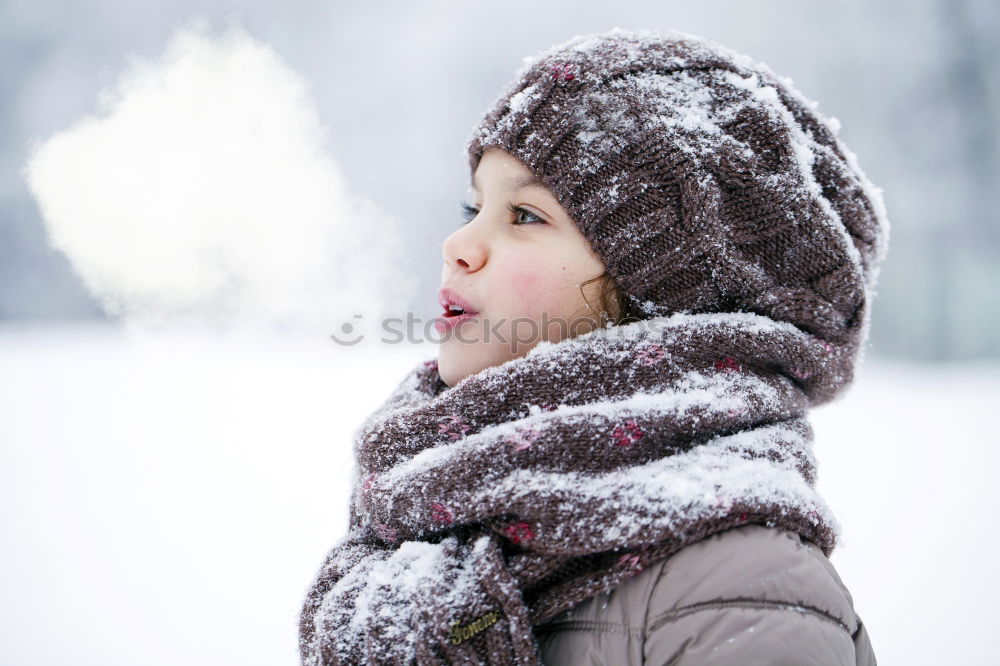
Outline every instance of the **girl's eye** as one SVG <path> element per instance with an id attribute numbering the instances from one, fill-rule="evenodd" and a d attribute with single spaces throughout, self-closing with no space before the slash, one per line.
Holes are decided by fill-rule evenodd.
<path id="1" fill-rule="evenodd" d="M 523 224 L 546 223 L 543 219 L 531 212 L 523 208 L 508 203 L 507 207 L 509 212 L 515 215 L 515 224 Z M 518 222 L 519 218 L 522 214 L 534 221 L 532 222 Z"/>
<path id="2" fill-rule="evenodd" d="M 463 225 L 469 222 L 478 214 L 478 210 L 474 207 L 463 201 L 460 204 L 464 220 Z"/>
<path id="3" fill-rule="evenodd" d="M 522 226 L 526 224 L 535 224 L 540 223 L 544 224 L 545 220 L 524 208 L 508 203 L 507 206 L 508 211 L 515 216 L 514 224 L 518 226 Z M 477 208 L 465 202 L 460 202 L 464 220 L 463 224 L 470 222 L 479 212 Z M 525 216 L 522 221 L 521 215 Z"/>

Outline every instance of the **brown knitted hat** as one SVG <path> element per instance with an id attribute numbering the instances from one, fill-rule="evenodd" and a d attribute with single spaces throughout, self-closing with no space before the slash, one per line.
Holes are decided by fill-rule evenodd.
<path id="1" fill-rule="evenodd" d="M 753 312 L 790 323 L 854 355 L 867 337 L 870 305 L 880 263 L 886 254 L 889 227 L 879 189 L 870 184 L 852 153 L 836 136 L 840 122 L 820 116 L 815 105 L 765 65 L 700 37 L 676 31 L 660 32 L 615 28 L 603 34 L 578 36 L 529 58 L 468 139 L 467 151 L 472 174 L 486 148 L 495 146 L 510 152 L 541 178 L 588 239 L 624 297 L 649 316 L 681 312 Z"/>

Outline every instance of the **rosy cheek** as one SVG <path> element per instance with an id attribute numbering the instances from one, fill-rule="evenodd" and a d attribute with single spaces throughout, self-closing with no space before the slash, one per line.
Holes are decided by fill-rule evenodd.
<path id="1" fill-rule="evenodd" d="M 540 295 L 547 291 L 546 287 L 552 279 L 540 271 L 538 262 L 525 258 L 517 261 L 510 266 L 511 270 L 507 273 L 508 279 L 507 283 L 510 294 L 519 303 L 528 304 L 537 301 Z"/>
<path id="2" fill-rule="evenodd" d="M 510 284 L 511 293 L 520 303 L 530 299 L 531 295 L 536 294 L 541 281 L 538 275 L 532 271 L 530 267 L 525 266 L 520 270 L 515 271 L 511 277 Z"/>
<path id="3" fill-rule="evenodd" d="M 537 312 L 544 309 L 550 310 L 557 304 L 552 302 L 554 296 L 562 292 L 559 288 L 561 281 L 561 274 L 552 275 L 540 270 L 538 261 L 519 261 L 516 267 L 509 275 L 507 290 L 510 296 L 510 301 L 517 304 L 520 312 Z"/>

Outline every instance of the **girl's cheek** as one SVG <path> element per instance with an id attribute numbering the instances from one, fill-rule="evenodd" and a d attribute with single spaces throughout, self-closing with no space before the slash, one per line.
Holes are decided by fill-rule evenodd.
<path id="1" fill-rule="evenodd" d="M 531 261 L 519 260 L 511 264 L 508 275 L 509 293 L 515 303 L 528 303 L 533 301 L 537 296 L 544 280 L 538 271 L 538 266 Z"/>
<path id="2" fill-rule="evenodd" d="M 544 268 L 540 270 L 541 261 L 520 261 L 510 275 L 509 286 L 510 302 L 516 303 L 520 311 L 535 313 L 546 311 L 552 316 L 556 315 L 564 308 L 561 299 L 569 297 L 569 292 L 566 288 L 568 268 L 564 272 L 561 264 L 556 265 L 554 274 Z"/>

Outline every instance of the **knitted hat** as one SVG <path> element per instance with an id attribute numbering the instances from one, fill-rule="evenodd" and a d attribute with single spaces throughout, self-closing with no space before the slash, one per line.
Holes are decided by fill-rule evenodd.
<path id="1" fill-rule="evenodd" d="M 886 254 L 889 227 L 879 189 L 870 184 L 852 153 L 837 137 L 839 121 L 819 115 L 815 105 L 764 64 L 700 37 L 676 31 L 660 32 L 614 28 L 606 33 L 578 36 L 529 58 L 468 139 L 467 151 L 472 174 L 488 146 L 505 149 L 541 178 L 592 245 L 623 296 L 649 317 L 677 312 L 753 312 L 790 323 L 853 354 L 867 337 L 871 301 L 880 263 Z"/>

